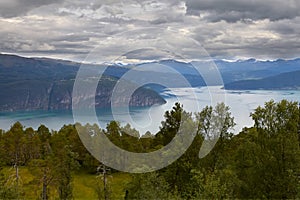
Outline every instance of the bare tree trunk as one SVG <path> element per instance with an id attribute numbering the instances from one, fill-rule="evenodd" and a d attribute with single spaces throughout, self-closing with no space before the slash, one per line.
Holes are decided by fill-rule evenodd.
<path id="1" fill-rule="evenodd" d="M 16 152 L 15 156 L 16 158 L 14 167 L 15 167 L 16 182 L 16 189 L 17 195 L 17 199 L 19 199 L 19 176 L 18 161 L 18 155 Z"/>
<path id="2" fill-rule="evenodd" d="M 46 169 L 44 169 L 43 180 L 42 197 L 43 200 L 48 200 L 47 187 L 48 183 L 47 185 L 47 180 Z"/>
<path id="3" fill-rule="evenodd" d="M 104 196 L 105 200 L 108 200 L 107 183 L 106 168 L 104 165 L 103 170 L 103 177 L 104 191 Z"/>
<path id="4" fill-rule="evenodd" d="M 104 197 L 105 200 L 109 200 L 110 198 L 110 191 L 108 183 L 108 179 L 107 174 L 109 170 L 110 169 L 105 167 L 107 166 L 104 165 L 100 165 L 97 169 L 98 173 L 101 169 L 102 171 L 102 175 L 103 191 L 103 196 L 100 198 L 99 196 L 99 199 L 101 199 Z"/>

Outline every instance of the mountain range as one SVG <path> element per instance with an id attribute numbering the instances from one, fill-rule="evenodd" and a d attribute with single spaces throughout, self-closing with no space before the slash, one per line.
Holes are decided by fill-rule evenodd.
<path id="1" fill-rule="evenodd" d="M 0 111 L 33 110 L 48 110 L 71 109 L 72 103 L 72 93 L 74 81 L 81 64 L 76 62 L 62 60 L 43 58 L 27 58 L 14 55 L 0 54 Z M 141 86 L 132 96 L 130 102 L 130 106 L 149 106 L 165 103 L 164 97 L 158 94 L 166 87 L 155 83 L 155 79 L 163 82 L 170 83 L 168 87 L 186 87 L 179 79 L 178 73 L 182 77 L 193 87 L 207 86 L 204 80 L 193 66 L 194 62 L 181 62 L 174 60 L 163 60 L 155 62 L 124 65 L 120 63 L 103 65 L 87 64 L 87 66 L 102 67 L 107 67 L 98 86 L 95 99 L 96 107 L 109 107 L 111 103 L 111 95 L 115 85 L 120 78 L 125 79 L 126 84 L 134 84 Z M 253 90 L 262 89 L 267 90 L 300 89 L 300 59 L 288 60 L 260 61 L 253 59 L 247 60 L 240 60 L 232 62 L 220 60 L 216 60 L 215 63 L 222 77 L 225 89 L 234 90 Z M 141 78 L 134 79 L 124 76 L 129 70 L 133 76 Z M 173 70 L 163 70 L 162 65 Z M 201 66 L 206 66 L 207 62 L 202 62 Z M 150 82 L 144 86 L 143 82 Z M 148 68 L 144 68 L 147 64 Z"/>

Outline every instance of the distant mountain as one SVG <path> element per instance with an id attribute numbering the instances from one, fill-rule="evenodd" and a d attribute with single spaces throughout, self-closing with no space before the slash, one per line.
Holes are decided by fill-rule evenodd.
<path id="1" fill-rule="evenodd" d="M 300 59 L 288 60 L 283 60 L 281 59 L 273 61 L 260 61 L 253 59 L 249 59 L 249 60 L 230 62 L 220 60 L 215 62 L 222 75 L 225 84 L 236 81 L 245 80 L 260 79 L 278 75 L 283 73 L 295 71 L 300 70 Z"/>
<path id="2" fill-rule="evenodd" d="M 178 81 L 179 75 L 187 81 L 191 85 L 189 86 L 195 87 L 206 86 L 206 84 L 202 77 L 198 73 L 193 66 L 189 63 L 179 62 L 175 60 L 164 60 L 155 62 L 147 63 L 140 63 L 133 65 L 128 64 L 121 67 L 120 63 L 115 65 L 111 64 L 110 65 L 105 72 L 106 75 L 108 75 L 119 78 L 123 76 L 127 72 L 130 70 L 133 71 L 132 73 L 137 75 L 137 77 L 143 77 L 145 82 L 153 80 L 153 79 L 158 80 L 164 80 L 164 82 L 172 83 L 172 87 L 176 88 L 177 87 L 184 87 L 183 83 Z M 154 86 L 150 84 L 149 87 L 155 90 L 159 88 L 165 88 L 163 87 Z M 174 70 L 171 73 L 169 69 Z M 135 81 L 134 79 L 130 81 Z"/>
<path id="3" fill-rule="evenodd" d="M 0 111 L 31 110 L 43 109 L 41 110 L 70 109 L 72 100 L 72 91 L 75 78 L 81 64 L 76 62 L 44 58 L 26 58 L 18 56 L 0 54 Z M 96 97 L 96 107 L 106 107 L 110 105 L 110 99 L 112 91 L 117 81 L 121 78 L 131 84 L 142 85 L 146 82 L 156 82 L 152 80 L 159 80 L 163 82 L 169 83 L 169 87 L 182 87 L 186 86 L 178 79 L 183 77 L 192 87 L 206 86 L 205 81 L 194 67 L 195 62 L 186 63 L 173 60 L 162 60 L 150 63 L 130 64 L 112 63 L 107 64 L 102 81 L 102 86 L 98 86 Z M 299 83 L 300 59 L 290 60 L 262 61 L 258 61 L 254 59 L 231 62 L 220 60 L 214 61 L 218 68 L 223 79 L 226 89 L 299 89 Z M 134 93 L 130 103 L 131 106 L 150 106 L 156 104 L 162 104 L 166 101 L 158 94 L 166 86 L 155 84 L 146 84 Z M 165 66 L 172 69 L 172 72 L 165 70 L 160 66 Z M 206 62 L 197 62 L 203 67 L 208 66 Z M 134 78 L 125 76 L 130 71 L 134 76 Z M 145 65 L 149 66 L 147 70 L 142 67 Z M 96 67 L 105 67 L 102 65 L 96 65 Z M 209 80 L 213 80 L 212 76 Z"/>
<path id="4" fill-rule="evenodd" d="M 232 90 L 257 90 L 261 89 L 266 90 L 275 90 L 294 89 L 299 90 L 300 88 L 300 71 L 295 71 L 291 72 L 283 73 L 282 74 L 265 78 L 256 80 L 246 80 L 229 83 L 225 85 L 225 89 Z"/>
<path id="5" fill-rule="evenodd" d="M 273 61 L 261 61 L 253 59 L 247 60 L 240 60 L 232 62 L 225 61 L 221 60 L 216 60 L 215 63 L 222 77 L 225 84 L 230 83 L 235 81 L 246 80 L 259 79 L 278 75 L 283 73 L 295 71 L 300 70 L 300 59 L 288 60 L 283 60 L 281 59 Z M 151 63 L 147 63 L 147 65 L 156 64 L 164 65 L 171 68 L 180 73 L 190 82 L 192 86 L 204 86 L 206 85 L 202 78 L 199 78 L 198 72 L 193 65 L 194 61 L 189 63 L 172 60 L 163 60 Z M 199 66 L 205 67 L 209 63 L 205 62 L 199 62 Z M 136 65 L 137 67 L 145 64 L 143 63 Z M 126 67 L 130 68 L 130 65 Z"/>
<path id="6" fill-rule="evenodd" d="M 284 60 L 280 59 L 273 61 L 260 61 L 253 59 L 247 60 L 239 60 L 234 62 L 230 62 L 221 60 L 214 61 L 223 79 L 224 84 L 226 89 L 300 89 L 300 78 L 299 74 L 300 68 L 300 59 L 288 60 Z M 154 62 L 154 64 L 159 64 L 168 66 L 179 72 L 190 82 L 192 86 L 206 86 L 204 79 L 200 78 L 198 73 L 195 69 L 193 65 L 194 62 L 188 63 L 180 62 L 172 60 L 164 60 L 162 61 Z M 207 63 L 203 62 L 199 62 L 199 66 L 206 67 Z"/>
<path id="7" fill-rule="evenodd" d="M 71 109 L 72 103 L 72 93 L 74 81 L 80 64 L 69 61 L 58 60 L 42 58 L 26 58 L 18 56 L 0 54 L 0 111 L 34 110 L 46 110 Z M 95 101 L 97 107 L 108 107 L 110 104 L 111 95 L 114 87 L 118 80 L 118 79 L 107 74 L 103 76 L 97 89 Z M 150 106 L 156 104 L 164 104 L 166 101 L 151 89 L 141 87 L 133 95 L 130 101 L 130 106 Z M 117 68 L 122 72 L 123 68 Z M 127 84 L 135 84 L 128 81 Z"/>

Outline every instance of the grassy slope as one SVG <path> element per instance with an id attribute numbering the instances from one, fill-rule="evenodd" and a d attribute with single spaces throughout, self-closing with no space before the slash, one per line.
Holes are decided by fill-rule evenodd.
<path id="1" fill-rule="evenodd" d="M 74 199 L 80 199 L 84 200 L 87 199 L 91 200 L 93 199 L 97 199 L 97 195 L 95 191 L 96 175 L 93 175 L 82 172 L 77 172 L 79 173 L 74 174 L 73 185 L 73 191 Z M 34 176 L 27 167 L 21 167 L 19 170 L 21 181 L 22 188 L 25 195 L 24 199 L 36 199 L 40 193 L 41 186 L 34 178 Z M 124 199 L 125 191 L 125 185 L 129 182 L 131 178 L 129 174 L 123 173 L 116 173 L 109 177 L 111 186 L 112 194 L 112 199 Z M 5 168 L 4 171 L 7 176 L 14 178 L 14 168 Z M 57 199 L 57 194 L 54 188 L 50 188 L 50 199 Z"/>

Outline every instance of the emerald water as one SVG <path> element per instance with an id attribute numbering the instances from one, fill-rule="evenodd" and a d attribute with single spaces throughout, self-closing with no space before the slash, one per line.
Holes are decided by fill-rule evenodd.
<path id="1" fill-rule="evenodd" d="M 172 92 L 167 90 L 161 94 L 166 97 L 167 104 L 163 105 L 146 108 L 130 108 L 130 115 L 128 115 L 126 109 L 117 109 L 113 116 L 110 109 L 96 109 L 99 124 L 101 128 L 105 128 L 107 123 L 108 123 L 112 120 L 120 121 L 122 125 L 129 123 L 135 128 L 140 131 L 140 134 L 144 134 L 147 130 L 155 134 L 159 129 L 160 123 L 163 119 L 164 112 L 171 109 L 174 104 L 179 101 L 183 105 L 184 109 L 190 112 L 194 112 L 200 109 L 200 110 L 207 105 L 211 105 L 212 101 L 211 97 L 217 94 L 222 95 L 223 90 L 218 87 L 209 87 L 214 89 L 210 90 L 206 87 L 200 88 L 178 88 L 172 89 Z M 251 90 L 247 91 L 225 91 L 225 103 L 231 108 L 231 112 L 234 117 L 237 124 L 234 131 L 236 133 L 246 126 L 252 126 L 253 122 L 249 116 L 258 105 L 264 106 L 264 102 L 274 99 L 275 101 L 279 101 L 283 99 L 294 101 L 300 101 L 300 91 L 292 90 L 276 91 L 260 90 L 254 91 Z M 32 111 L 12 112 L 0 113 L 0 128 L 7 130 L 14 122 L 19 121 L 26 127 L 32 127 L 36 129 L 42 124 L 54 130 L 58 130 L 65 124 L 73 124 L 74 122 L 72 111 L 66 111 L 60 110 L 58 111 Z M 88 116 L 86 122 L 80 122 L 83 123 L 88 122 Z M 192 94 L 197 94 L 194 96 L 190 95 Z M 197 102 L 200 108 L 197 107 Z"/>

